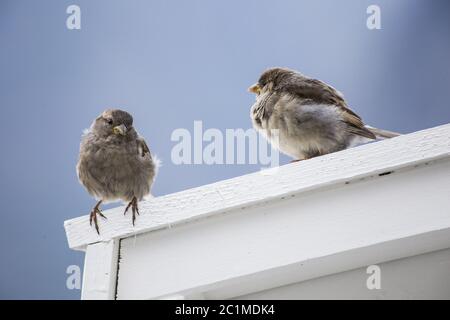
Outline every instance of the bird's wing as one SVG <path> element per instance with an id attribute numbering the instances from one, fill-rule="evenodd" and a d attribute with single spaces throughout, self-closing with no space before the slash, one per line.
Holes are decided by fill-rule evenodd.
<path id="1" fill-rule="evenodd" d="M 386 139 L 396 137 L 402 134 L 396 132 L 380 129 L 372 127 L 368 125 L 365 126 L 365 127 L 375 134 L 378 140 L 379 139 Z"/>
<path id="2" fill-rule="evenodd" d="M 331 86 L 317 79 L 303 79 L 303 81 L 295 83 L 287 88 L 288 91 L 293 93 L 303 99 L 311 101 L 318 104 L 331 105 L 337 106 L 342 111 L 342 119 L 347 125 L 347 130 L 351 133 L 372 139 L 376 139 L 375 135 L 369 130 L 365 126 L 361 118 L 348 107 L 344 99 L 343 95 Z"/>
<path id="3" fill-rule="evenodd" d="M 151 155 L 150 150 L 145 141 L 142 137 L 138 137 L 137 141 L 138 145 L 138 151 L 142 157 L 144 157 L 148 155 L 150 158 L 151 159 L 152 159 Z"/>

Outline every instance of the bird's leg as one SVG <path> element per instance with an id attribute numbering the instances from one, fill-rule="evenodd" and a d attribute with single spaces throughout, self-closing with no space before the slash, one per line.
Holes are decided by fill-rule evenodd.
<path id="1" fill-rule="evenodd" d="M 138 202 L 137 198 L 135 197 L 133 197 L 131 201 L 128 204 L 124 212 L 124 216 L 125 215 L 130 207 L 131 207 L 132 211 L 132 222 L 133 226 L 135 225 L 136 213 L 139 215 Z"/>
<path id="2" fill-rule="evenodd" d="M 92 210 L 90 214 L 90 224 L 92 227 L 92 223 L 94 220 L 95 227 L 98 234 L 100 235 L 99 230 L 97 219 L 97 214 L 101 216 L 102 218 L 107 219 L 106 216 L 104 216 L 99 208 L 99 207 L 102 202 L 102 200 L 100 200 L 95 206 Z"/>

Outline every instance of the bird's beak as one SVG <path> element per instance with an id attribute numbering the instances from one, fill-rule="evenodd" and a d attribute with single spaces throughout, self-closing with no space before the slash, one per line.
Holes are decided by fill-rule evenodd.
<path id="1" fill-rule="evenodd" d="M 259 94 L 260 94 L 261 90 L 261 86 L 260 88 L 259 84 L 255 83 L 257 84 L 255 84 L 248 88 L 248 91 L 252 93 Z"/>
<path id="2" fill-rule="evenodd" d="M 124 124 L 120 124 L 122 125 L 116 126 L 113 128 L 113 133 L 117 135 L 119 134 L 124 136 L 125 134 L 126 136 L 127 128 Z"/>

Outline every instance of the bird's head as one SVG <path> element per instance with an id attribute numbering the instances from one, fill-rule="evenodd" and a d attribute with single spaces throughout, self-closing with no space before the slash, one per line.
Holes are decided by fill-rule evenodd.
<path id="1" fill-rule="evenodd" d="M 133 130 L 133 119 L 131 115 L 127 112 L 122 110 L 116 109 L 108 109 L 103 112 L 100 116 L 96 118 L 91 128 L 94 133 L 98 135 L 103 137 L 114 136 L 118 138 L 125 137 L 135 130 Z"/>
<path id="2" fill-rule="evenodd" d="M 268 69 L 262 73 L 257 83 L 248 88 L 248 91 L 259 95 L 263 93 L 282 89 L 285 85 L 290 83 L 294 79 L 302 76 L 299 72 L 285 68 L 276 67 Z"/>

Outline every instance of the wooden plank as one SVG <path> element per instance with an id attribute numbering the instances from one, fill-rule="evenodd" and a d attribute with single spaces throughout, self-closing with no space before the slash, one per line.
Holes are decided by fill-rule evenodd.
<path id="1" fill-rule="evenodd" d="M 225 214 L 144 234 L 122 240 L 117 299 L 149 299 L 164 296 L 189 296 L 202 295 L 207 299 L 216 298 L 229 298 L 378 263 L 444 249 L 450 247 L 450 213 L 448 196 L 450 192 L 450 159 L 446 158 L 416 167 L 403 169 L 390 174 L 302 193 L 282 200 L 265 202 L 244 210 L 236 209 Z"/>
<path id="2" fill-rule="evenodd" d="M 269 172 L 259 172 L 156 198 L 140 203 L 141 213 L 134 228 L 128 218 L 123 216 L 124 206 L 105 211 L 108 221 L 99 220 L 101 231 L 100 237 L 90 225 L 88 215 L 69 220 L 64 223 L 70 248 L 82 250 L 91 243 L 130 236 L 173 226 L 239 208 L 243 208 L 263 202 L 276 200 L 289 196 L 332 185 L 345 183 L 387 172 L 450 156 L 450 125 L 445 125 L 379 142 L 369 144 L 301 162 L 286 165 Z"/>
<path id="3" fill-rule="evenodd" d="M 117 278 L 118 257 L 119 249 L 119 240 L 111 240 L 107 242 L 101 242 L 89 245 L 86 251 L 85 262 L 83 274 L 83 281 L 81 298 L 84 300 L 110 300 L 115 299 L 116 284 Z"/>

